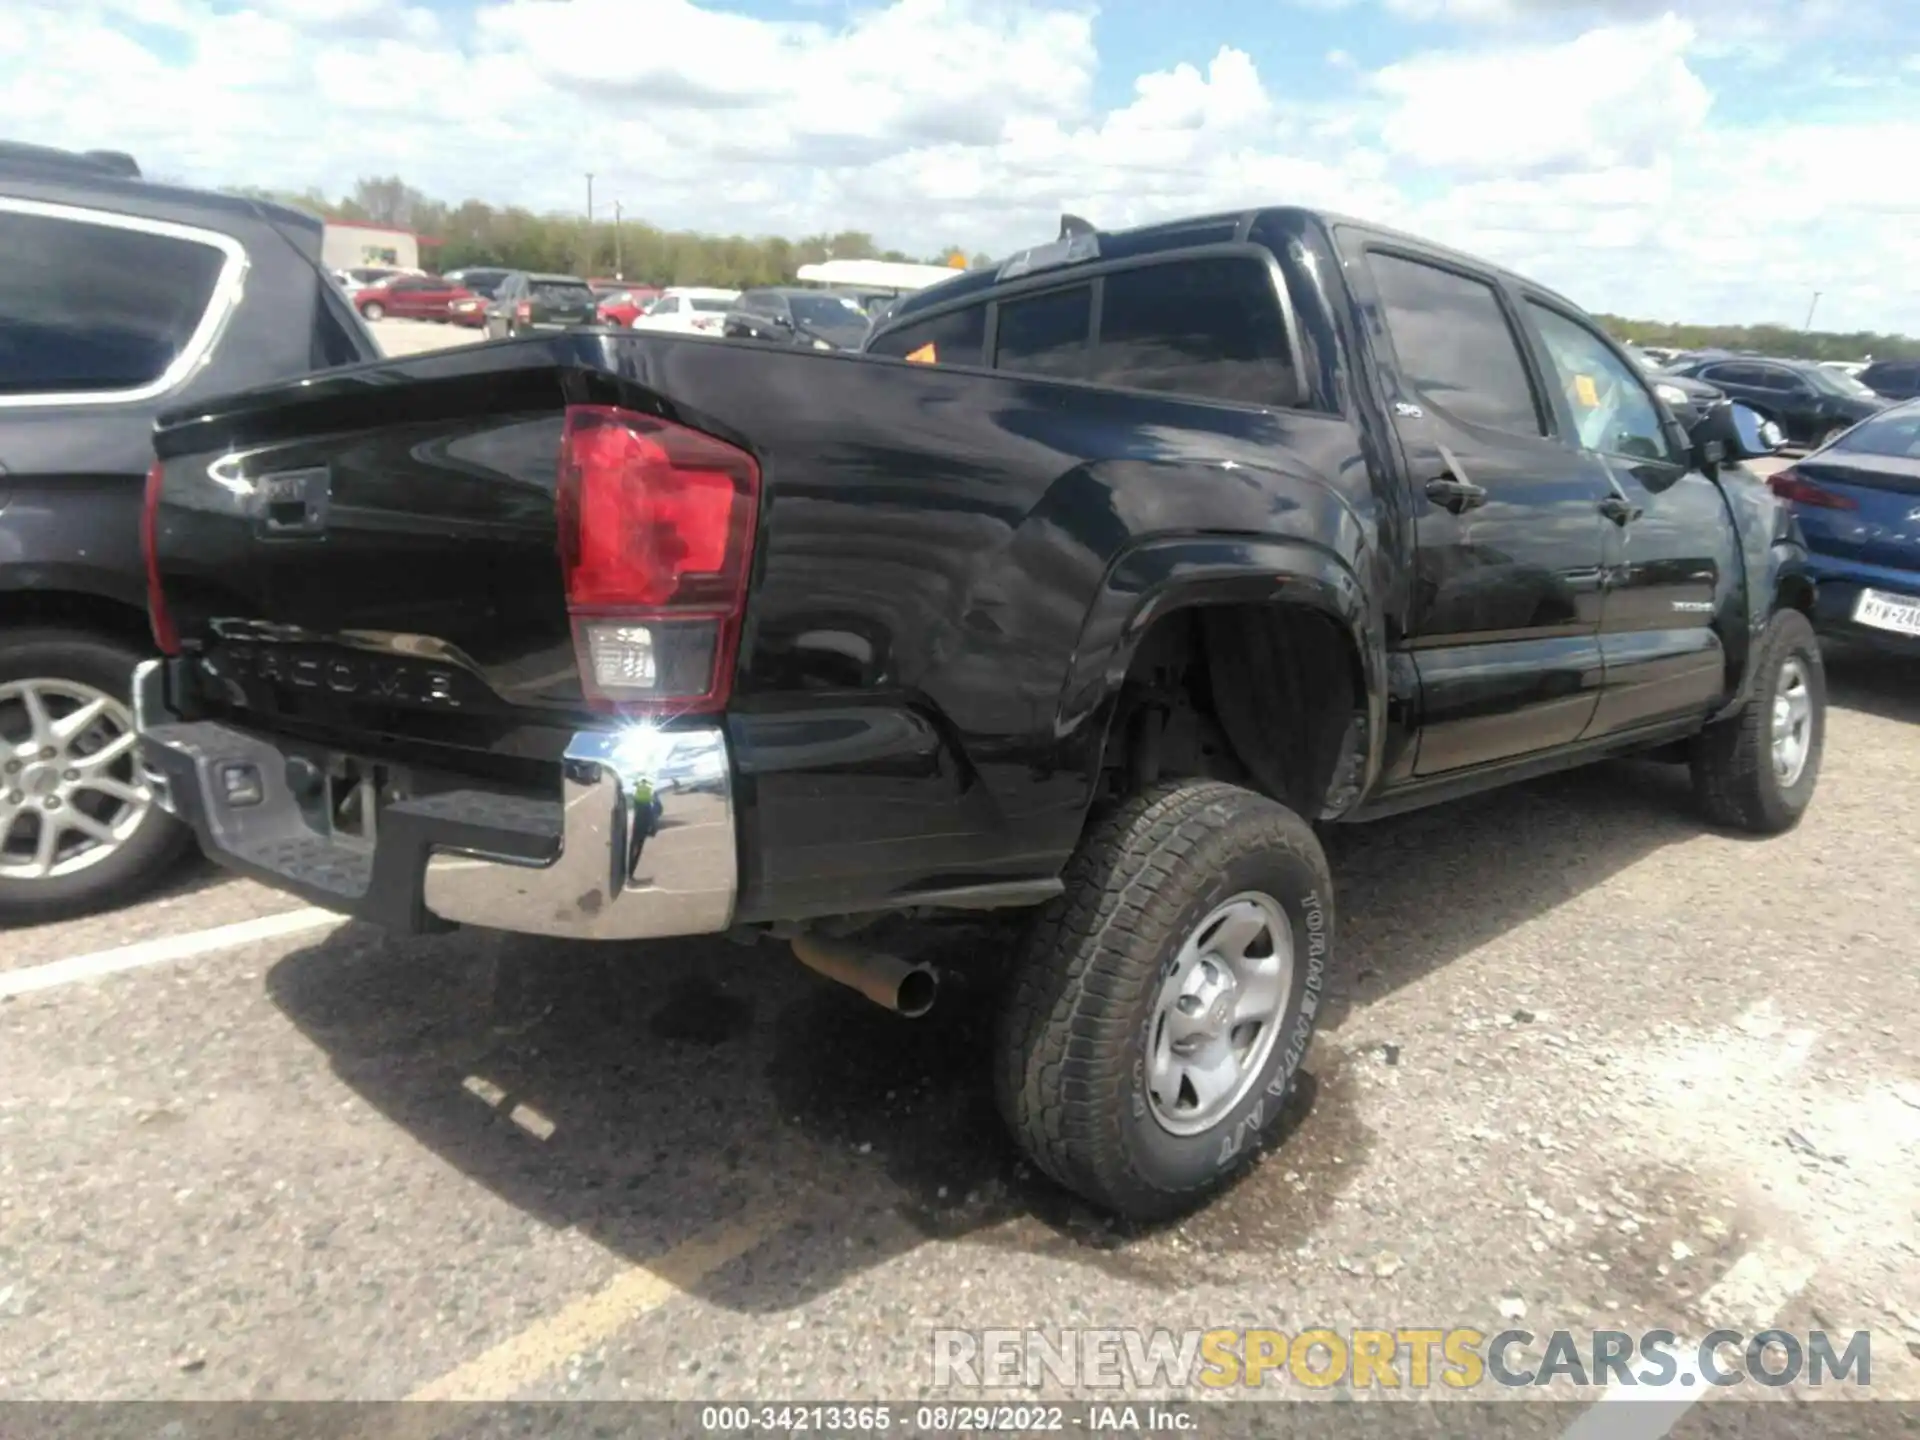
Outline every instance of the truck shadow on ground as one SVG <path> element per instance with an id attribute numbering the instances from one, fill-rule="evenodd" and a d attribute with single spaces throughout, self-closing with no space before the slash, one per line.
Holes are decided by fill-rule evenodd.
<path id="1" fill-rule="evenodd" d="M 694 1287 L 716 1303 L 750 1313 L 787 1309 L 934 1239 L 1051 1255 L 1173 1290 L 1273 1264 L 1312 1234 L 1366 1162 L 1372 1141 L 1336 1027 L 1343 1011 L 1425 975 L 1671 843 L 1698 835 L 1682 770 L 1636 763 L 1580 772 L 1329 837 L 1344 912 L 1332 1012 L 1289 1104 L 1282 1146 L 1218 1202 L 1176 1226 L 1142 1229 L 1110 1223 L 1027 1170 L 1003 1134 L 990 1089 L 991 1008 L 985 995 L 955 984 L 931 1017 L 905 1022 L 800 967 L 782 947 L 707 941 L 597 947 L 480 932 L 407 939 L 352 925 L 283 960 L 268 975 L 270 996 L 351 1088 L 430 1151 L 543 1224 L 574 1229 L 642 1264 L 737 1213 L 775 1205 L 796 1218 L 771 1260 L 725 1269 Z M 1003 957 L 1008 931 L 987 926 L 946 941 L 990 962 Z"/>

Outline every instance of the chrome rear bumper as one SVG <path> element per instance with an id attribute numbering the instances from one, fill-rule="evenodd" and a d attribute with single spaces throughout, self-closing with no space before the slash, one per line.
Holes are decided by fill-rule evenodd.
<path id="1" fill-rule="evenodd" d="M 401 931 L 465 924 L 566 938 L 639 939 L 718 932 L 731 924 L 739 884 L 731 763 L 724 730 L 715 724 L 666 729 L 644 726 L 575 733 L 565 751 L 559 795 L 551 800 L 499 791 L 464 779 L 387 766 L 388 788 L 373 798 L 374 824 L 350 835 L 335 830 L 327 768 L 345 758 L 218 721 L 184 721 L 167 706 L 164 661 L 148 661 L 136 671 L 134 691 L 143 765 L 159 802 L 193 828 L 205 853 L 219 863 L 320 904 Z"/>

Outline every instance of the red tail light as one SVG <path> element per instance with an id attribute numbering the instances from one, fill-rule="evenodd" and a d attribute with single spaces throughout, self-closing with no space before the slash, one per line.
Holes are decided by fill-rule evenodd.
<path id="1" fill-rule="evenodd" d="M 165 655 L 177 655 L 180 650 L 177 632 L 166 605 L 158 560 L 157 537 L 158 511 L 163 479 L 163 465 L 157 461 L 148 471 L 141 517 L 141 546 L 147 574 L 147 596 L 151 631 L 157 648 Z"/>
<path id="2" fill-rule="evenodd" d="M 1768 484 L 1775 495 L 1795 504 L 1813 508 L 1847 511 L 1857 510 L 1859 504 L 1851 498 L 1810 481 L 1796 469 L 1790 467 L 1769 477 Z"/>
<path id="3" fill-rule="evenodd" d="M 524 322 L 531 320 L 531 307 L 529 301 L 521 301 L 516 304 L 515 311 L 516 320 Z"/>
<path id="4" fill-rule="evenodd" d="M 562 565 L 582 682 L 590 699 L 606 707 L 689 713 L 717 711 L 727 702 L 744 607 L 758 505 L 759 470 L 751 455 L 714 437 L 662 420 L 609 406 L 575 405 L 566 411 L 556 494 Z"/>

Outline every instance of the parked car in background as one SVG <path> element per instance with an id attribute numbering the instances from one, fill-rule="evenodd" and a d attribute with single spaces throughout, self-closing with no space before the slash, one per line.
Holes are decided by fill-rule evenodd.
<path id="1" fill-rule="evenodd" d="M 1729 356 L 1693 359 L 1675 367 L 1672 373 L 1706 381 L 1779 425 L 1790 443 L 1823 446 L 1855 423 L 1883 410 L 1888 402 L 1851 377 L 1807 361 Z"/>
<path id="2" fill-rule="evenodd" d="M 598 294 L 597 299 L 596 317 L 600 323 L 628 328 L 661 293 L 656 287 L 631 287 Z"/>
<path id="3" fill-rule="evenodd" d="M 1769 479 L 1773 492 L 1792 505 L 1811 553 L 1810 566 L 1817 583 L 1815 620 L 1821 630 L 1920 655 L 1920 399 L 1881 411 Z"/>
<path id="4" fill-rule="evenodd" d="M 1868 365 L 1857 378 L 1881 397 L 1892 400 L 1906 400 L 1920 397 L 1920 359 L 1878 361 Z"/>
<path id="5" fill-rule="evenodd" d="M 364 266 L 350 268 L 335 273 L 343 278 L 343 282 L 348 294 L 353 297 L 366 288 L 384 283 L 393 278 L 410 273 L 397 267 Z"/>
<path id="6" fill-rule="evenodd" d="M 468 290 L 481 299 L 490 301 L 496 296 L 499 287 L 513 271 L 505 268 L 491 267 L 465 267 L 445 273 L 445 279 Z"/>
<path id="7" fill-rule="evenodd" d="M 586 281 L 579 276 L 519 271 L 509 273 L 498 288 L 485 316 L 487 338 L 510 338 L 529 332 L 560 329 L 593 324 L 596 317 L 596 301 Z"/>
<path id="8" fill-rule="evenodd" d="M 463 301 L 479 303 L 472 291 L 443 277 L 425 276 L 396 276 L 380 284 L 362 288 L 353 296 L 353 303 L 365 320 L 376 321 L 387 317 L 447 321 L 466 317 L 456 314 L 456 305 Z"/>
<path id="9" fill-rule="evenodd" d="M 1665 372 L 1652 351 L 1632 345 L 1623 346 L 1644 372 L 1657 398 L 1667 405 L 1681 423 L 1690 429 L 1701 419 L 1711 405 L 1725 398 L 1724 392 L 1707 382 Z"/>
<path id="10" fill-rule="evenodd" d="M 157 412 L 244 387 L 379 357 L 378 348 L 322 260 L 322 222 L 272 203 L 146 182 L 129 160 L 0 144 L 0 681 L 0 926 L 130 899 L 159 877 L 187 845 L 187 833 L 164 813 L 135 763 L 130 683 L 133 666 L 153 652 L 142 551 L 142 499 Z M 271 491 L 228 502 L 261 535 L 274 533 Z M 204 585 L 218 589 L 224 557 L 208 554 L 199 560 Z"/>
<path id="11" fill-rule="evenodd" d="M 745 291 L 723 318 L 722 334 L 774 343 L 810 346 L 817 349 L 857 350 L 870 329 L 870 316 L 852 299 L 821 291 L 792 287 L 769 287 Z"/>
<path id="12" fill-rule="evenodd" d="M 722 333 L 725 316 L 739 295 L 737 290 L 702 287 L 667 287 L 631 324 L 632 329 L 718 335 Z"/>

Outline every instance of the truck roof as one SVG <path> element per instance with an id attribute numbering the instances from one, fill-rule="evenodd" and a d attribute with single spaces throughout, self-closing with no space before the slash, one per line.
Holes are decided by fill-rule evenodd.
<path id="1" fill-rule="evenodd" d="M 1543 285 L 1485 259 L 1391 227 L 1332 211 L 1285 204 L 1211 213 L 1111 231 L 1088 230 L 1103 262 L 1245 237 L 1265 216 L 1304 218 L 1323 228 L 1351 227 L 1443 259 L 1499 275 L 1580 309 L 1574 302 Z M 1065 241 L 1061 240 L 1019 251 L 994 266 L 968 271 L 901 298 L 887 314 L 885 324 L 889 329 L 906 317 L 990 291 L 1017 277 L 1005 272 L 1015 261 Z M 1063 273 L 1072 269 L 1077 259 L 1056 264 Z M 1051 265 L 1022 273 L 1047 273 Z"/>

